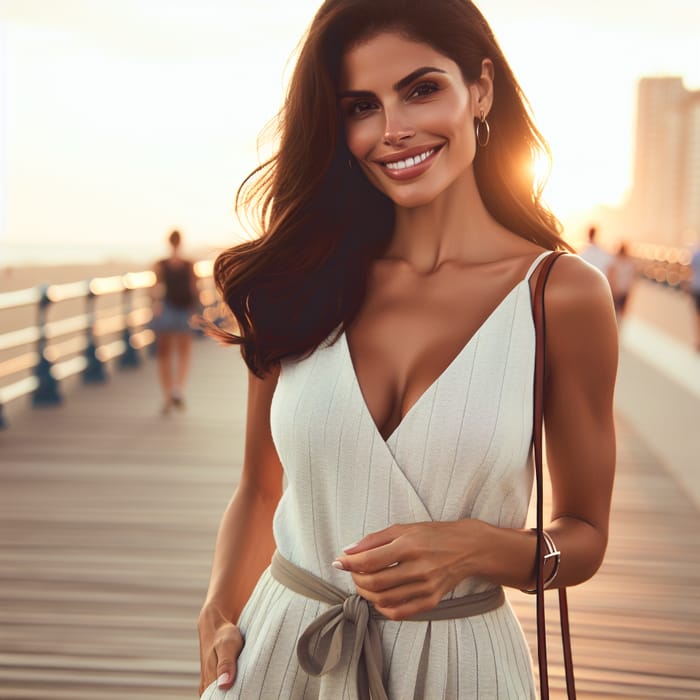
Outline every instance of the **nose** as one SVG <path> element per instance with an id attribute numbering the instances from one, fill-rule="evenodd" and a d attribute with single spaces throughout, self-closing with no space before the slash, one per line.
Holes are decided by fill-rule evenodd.
<path id="1" fill-rule="evenodd" d="M 394 112 L 390 114 L 387 110 L 386 114 L 385 131 L 383 138 L 384 144 L 392 146 L 397 146 L 415 136 L 415 131 L 402 120 L 400 115 Z"/>

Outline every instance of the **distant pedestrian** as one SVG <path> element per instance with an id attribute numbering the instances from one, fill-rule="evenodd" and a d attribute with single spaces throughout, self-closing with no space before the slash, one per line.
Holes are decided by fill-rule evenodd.
<path id="1" fill-rule="evenodd" d="M 696 350 L 700 353 L 700 242 L 698 242 L 695 247 L 691 260 L 691 267 L 692 275 L 690 285 L 691 294 L 693 298 L 695 306 L 696 342 Z"/>
<path id="2" fill-rule="evenodd" d="M 588 244 L 584 247 L 580 253 L 580 257 L 603 272 L 607 277 L 608 269 L 613 259 L 611 255 L 596 242 L 597 232 L 597 227 L 591 226 L 588 231 Z"/>
<path id="3" fill-rule="evenodd" d="M 611 287 L 616 314 L 619 322 L 624 315 L 630 292 L 637 278 L 638 268 L 636 260 L 629 255 L 626 244 L 622 243 L 608 266 L 607 274 Z"/>
<path id="4" fill-rule="evenodd" d="M 192 333 L 190 319 L 196 309 L 198 295 L 193 265 L 191 261 L 185 259 L 180 255 L 181 235 L 178 231 L 173 231 L 168 238 L 171 248 L 171 253 L 169 257 L 157 262 L 154 270 L 157 277 L 157 282 L 154 291 L 153 320 L 151 326 L 156 333 L 158 371 L 163 394 L 162 414 L 167 414 L 173 407 L 184 408 L 183 388 L 188 374 L 191 353 Z M 172 366 L 175 356 L 177 360 L 177 367 Z"/>

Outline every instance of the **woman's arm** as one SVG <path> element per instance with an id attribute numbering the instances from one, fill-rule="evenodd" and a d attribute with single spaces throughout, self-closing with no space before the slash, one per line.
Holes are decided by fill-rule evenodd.
<path id="1" fill-rule="evenodd" d="M 243 645 L 243 640 L 235 624 L 260 575 L 269 564 L 275 546 L 272 530 L 272 519 L 282 493 L 282 468 L 272 440 L 270 428 L 270 406 L 278 375 L 278 370 L 262 380 L 249 373 L 244 462 L 240 481 L 224 513 L 217 536 L 209 588 L 198 622 L 200 638 L 201 676 L 200 692 L 223 674 L 228 674 L 228 681 L 220 684 L 222 688 L 229 688 L 235 678 L 237 657 Z"/>
<path id="2" fill-rule="evenodd" d="M 548 464 L 552 487 L 552 523 L 548 530 L 562 552 L 567 551 L 566 562 L 563 556 L 556 584 L 560 587 L 577 584 L 590 578 L 601 565 L 607 544 L 609 519 L 616 457 L 613 399 L 618 360 L 617 325 L 608 286 L 604 276 L 575 258 L 562 258 L 557 263 L 564 263 L 552 279 L 554 283 L 545 308 L 552 322 L 548 325 L 547 348 L 549 360 L 545 391 L 545 424 Z"/>
<path id="3" fill-rule="evenodd" d="M 547 461 L 552 489 L 551 524 L 544 526 L 561 552 L 561 565 L 553 586 L 560 587 L 575 585 L 591 578 L 602 562 L 608 540 L 608 527 L 615 463 L 615 435 L 613 409 L 613 397 L 618 356 L 616 323 L 607 280 L 599 271 L 573 256 L 566 256 L 559 259 L 552 269 L 545 296 L 545 313 L 547 321 L 547 365 L 544 408 Z M 521 588 L 534 588 L 535 533 L 506 532 L 494 534 L 502 538 L 505 549 L 494 550 L 494 555 L 486 565 L 486 575 L 500 583 Z M 530 538 L 529 548 L 522 545 L 522 536 Z M 530 565 L 528 580 L 522 580 L 529 561 Z M 515 568 L 503 561 L 503 557 L 517 563 Z"/>
<path id="4" fill-rule="evenodd" d="M 195 262 L 187 262 L 188 270 L 188 275 L 189 279 L 188 281 L 192 303 L 191 305 L 195 308 L 199 308 L 200 304 L 199 281 L 195 269 Z"/>
<path id="5" fill-rule="evenodd" d="M 549 469 L 553 495 L 551 523 L 546 526 L 561 553 L 561 566 L 553 586 L 567 586 L 582 582 L 594 574 L 601 562 L 606 548 L 615 456 L 615 444 L 612 400 L 617 363 L 617 330 L 609 286 L 602 274 L 575 256 L 564 256 L 552 268 L 545 297 L 545 311 L 547 322 L 547 371 L 545 393 L 545 426 Z M 399 620 L 435 606 L 442 597 L 467 577 L 480 576 L 496 583 L 523 589 L 534 586 L 536 537 L 531 531 L 501 528 L 476 520 L 396 525 L 366 537 L 338 558 L 339 565 L 351 572 L 359 593 L 372 602 L 385 616 Z"/>

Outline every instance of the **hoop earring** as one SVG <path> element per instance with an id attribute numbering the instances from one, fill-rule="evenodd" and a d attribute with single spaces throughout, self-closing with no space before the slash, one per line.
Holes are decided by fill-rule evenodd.
<path id="1" fill-rule="evenodd" d="M 476 126 L 476 138 L 479 145 L 483 148 L 487 146 L 490 140 L 490 127 L 488 122 L 485 117 L 483 110 L 481 110 L 480 119 Z"/>
<path id="2" fill-rule="evenodd" d="M 353 163 L 352 158 L 348 158 L 347 162 L 348 166 L 348 167 L 351 171 L 353 168 Z"/>

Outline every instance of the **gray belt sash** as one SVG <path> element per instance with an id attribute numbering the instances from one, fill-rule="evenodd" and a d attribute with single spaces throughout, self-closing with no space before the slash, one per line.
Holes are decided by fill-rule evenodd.
<path id="1" fill-rule="evenodd" d="M 309 624 L 300 637 L 297 646 L 297 656 L 301 667 L 310 675 L 321 676 L 336 668 L 342 656 L 344 630 L 348 624 L 353 628 L 352 637 L 351 667 L 357 667 L 357 696 L 359 700 L 389 700 L 382 681 L 383 653 L 376 620 L 386 618 L 358 594 L 349 595 L 309 572 L 294 565 L 276 551 L 271 561 L 270 572 L 275 579 L 289 589 L 304 596 L 332 606 Z M 500 607 L 506 599 L 501 586 L 485 592 L 441 601 L 436 607 L 411 617 L 410 621 L 433 621 L 468 617 L 485 613 Z"/>

